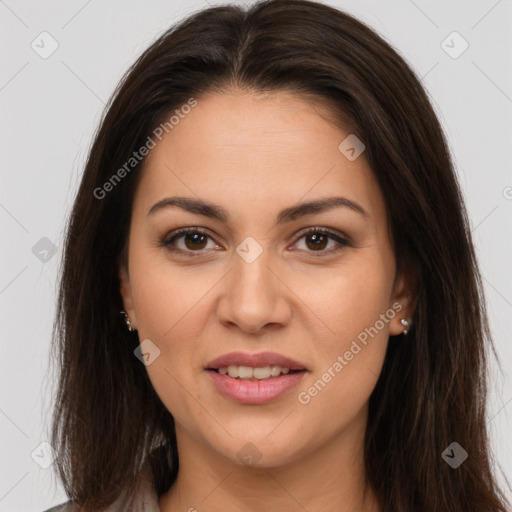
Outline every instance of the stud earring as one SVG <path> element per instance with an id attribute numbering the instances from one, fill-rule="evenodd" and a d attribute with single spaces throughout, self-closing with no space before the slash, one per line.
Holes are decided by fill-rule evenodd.
<path id="1" fill-rule="evenodd" d="M 124 316 L 124 320 L 127 327 L 130 332 L 134 331 L 134 330 L 131 325 L 131 323 L 127 314 L 125 311 L 121 311 L 120 314 Z"/>
<path id="2" fill-rule="evenodd" d="M 401 319 L 402 326 L 403 324 L 405 328 L 403 331 L 403 334 L 407 336 L 408 330 L 410 323 L 404 318 L 405 319 Z"/>

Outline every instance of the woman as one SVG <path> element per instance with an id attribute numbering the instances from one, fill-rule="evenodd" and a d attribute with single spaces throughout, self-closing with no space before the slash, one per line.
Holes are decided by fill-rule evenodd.
<path id="1" fill-rule="evenodd" d="M 132 66 L 113 96 L 92 146 L 68 228 L 55 334 L 61 376 L 52 433 L 58 471 L 70 501 L 51 510 L 229 511 L 233 510 L 377 512 L 505 511 L 507 503 L 493 476 L 485 424 L 486 352 L 491 345 L 482 286 L 463 201 L 441 126 L 417 77 L 392 48 L 372 30 L 350 16 L 320 3 L 298 0 L 270 0 L 245 10 L 234 6 L 210 8 L 194 14 L 159 38 Z"/>

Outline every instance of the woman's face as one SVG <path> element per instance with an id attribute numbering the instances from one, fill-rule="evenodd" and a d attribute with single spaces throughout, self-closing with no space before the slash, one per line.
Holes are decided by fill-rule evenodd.
<path id="1" fill-rule="evenodd" d="M 364 157 L 347 133 L 329 121 L 322 107 L 285 92 L 264 96 L 235 91 L 204 96 L 150 151 L 134 200 L 129 239 L 128 273 L 121 269 L 121 290 L 126 311 L 139 334 L 147 370 L 155 390 L 176 421 L 178 442 L 193 444 L 211 454 L 265 468 L 288 463 L 331 445 L 359 442 L 366 423 L 367 403 L 382 367 L 389 336 L 403 332 L 400 319 L 409 315 L 405 282 L 399 278 L 394 289 L 395 263 L 383 196 Z M 292 359 L 305 370 L 268 378 L 268 372 L 278 375 L 275 366 L 293 366 L 277 359 L 245 360 L 236 357 L 227 363 L 248 376 L 247 368 L 259 367 L 255 374 L 265 380 L 239 380 L 209 368 L 228 364 L 209 365 L 213 360 L 235 351 L 251 355 L 268 352 Z M 345 198 L 353 208 L 332 200 L 331 207 L 312 207 L 292 212 L 297 206 L 330 198 Z M 167 198 L 186 198 L 197 206 L 189 208 L 160 202 Z M 179 228 L 197 228 L 200 233 L 181 234 L 170 240 Z"/>

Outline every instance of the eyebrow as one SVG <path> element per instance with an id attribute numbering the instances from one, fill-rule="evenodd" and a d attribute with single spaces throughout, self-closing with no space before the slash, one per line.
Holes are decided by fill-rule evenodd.
<path id="1" fill-rule="evenodd" d="M 345 207 L 361 215 L 368 221 L 369 215 L 361 205 L 345 197 L 329 197 L 301 203 L 281 210 L 277 216 L 276 225 L 280 225 L 310 214 L 318 214 L 336 208 Z M 223 207 L 200 199 L 187 197 L 168 197 L 159 201 L 152 206 L 148 212 L 147 216 L 151 216 L 169 207 L 177 207 L 188 212 L 217 220 L 225 224 L 229 224 L 230 220 L 230 215 Z"/>

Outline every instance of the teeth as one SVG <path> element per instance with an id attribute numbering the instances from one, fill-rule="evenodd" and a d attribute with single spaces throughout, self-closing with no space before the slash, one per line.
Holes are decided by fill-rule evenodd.
<path id="1" fill-rule="evenodd" d="M 239 377 L 241 379 L 247 379 L 253 377 L 253 369 L 249 367 L 243 366 L 239 366 L 237 371 L 235 377 Z M 232 374 L 231 368 L 228 368 L 228 374 L 229 372 L 232 377 L 231 372 Z"/>
<path id="2" fill-rule="evenodd" d="M 252 371 L 254 377 L 258 379 L 268 379 L 271 375 L 271 369 L 268 365 L 267 367 L 263 367 L 255 368 Z M 239 376 L 242 376 L 241 372 Z"/>
<path id="3" fill-rule="evenodd" d="M 246 379 L 255 378 L 261 380 L 276 377 L 282 374 L 286 375 L 290 372 L 289 368 L 282 368 L 279 366 L 269 366 L 253 368 L 246 366 L 231 366 L 218 368 L 219 374 L 228 375 L 233 378 Z"/>

